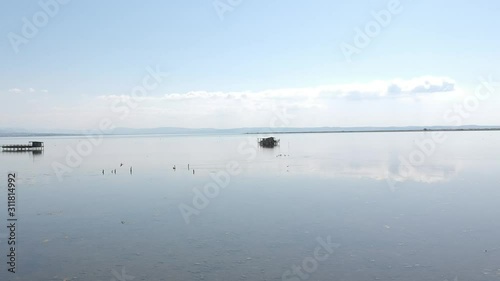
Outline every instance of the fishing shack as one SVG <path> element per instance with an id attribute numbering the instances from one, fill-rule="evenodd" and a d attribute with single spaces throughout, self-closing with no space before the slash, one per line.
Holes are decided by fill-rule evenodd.
<path id="1" fill-rule="evenodd" d="M 267 138 L 259 138 L 258 141 L 260 146 L 267 148 L 272 148 L 279 145 L 280 140 L 273 137 L 269 137 Z"/>

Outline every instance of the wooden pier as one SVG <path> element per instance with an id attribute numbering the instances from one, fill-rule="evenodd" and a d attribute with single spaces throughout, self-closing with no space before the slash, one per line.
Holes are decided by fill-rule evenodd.
<path id="1" fill-rule="evenodd" d="M 3 145 L 2 147 L 2 151 L 16 152 L 33 151 L 42 151 L 44 148 L 44 144 L 43 142 L 35 141 L 30 141 L 28 145 Z"/>

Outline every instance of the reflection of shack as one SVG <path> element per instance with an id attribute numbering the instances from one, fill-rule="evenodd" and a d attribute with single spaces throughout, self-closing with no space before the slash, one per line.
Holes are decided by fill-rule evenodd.
<path id="1" fill-rule="evenodd" d="M 267 138 L 259 138 L 258 141 L 260 145 L 260 146 L 268 148 L 272 148 L 275 146 L 279 145 L 280 140 L 273 137 L 269 137 Z"/>

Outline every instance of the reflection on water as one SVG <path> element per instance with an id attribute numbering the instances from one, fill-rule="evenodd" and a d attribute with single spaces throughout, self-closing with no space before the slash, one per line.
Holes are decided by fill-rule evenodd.
<path id="1" fill-rule="evenodd" d="M 25 154 L 30 155 L 34 157 L 43 156 L 43 150 L 28 150 L 26 151 L 1 151 L 1 153 L 9 154 Z"/>
<path id="2" fill-rule="evenodd" d="M 195 136 L 107 137 L 58 181 L 54 171 L 54 163 L 67 164 L 69 151 L 85 140 L 76 138 L 45 138 L 44 154 L 22 153 L 0 153 L 0 175 L 14 170 L 18 175 L 18 274 L 7 274 L 6 269 L 0 270 L 0 280 L 121 280 L 227 280 L 454 280 L 500 280 L 500 224 L 499 189 L 500 134 L 496 132 L 458 132 L 448 134 L 448 139 L 416 166 L 406 160 L 416 148 L 415 141 L 425 139 L 427 133 L 315 134 L 280 135 L 281 145 L 272 149 L 259 148 L 256 139 L 261 136 Z M 191 222 L 186 224 L 179 208 L 183 204 L 194 209 Z M 0 219 L 6 222 L 6 187 L 0 196 Z M 5 227 L 0 232 L 0 249 L 7 250 Z M 240 170 L 235 175 L 228 172 L 228 163 L 236 163 Z M 338 246 L 329 253 L 325 240 Z M 318 259 L 313 254 L 318 246 L 323 257 Z M 0 144 L 20 141 L 0 138 Z M 0 263 L 6 265 L 6 256 L 1 255 Z"/>

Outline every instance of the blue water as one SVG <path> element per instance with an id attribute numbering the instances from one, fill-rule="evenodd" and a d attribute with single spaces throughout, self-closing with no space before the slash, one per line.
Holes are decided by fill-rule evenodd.
<path id="1" fill-rule="evenodd" d="M 432 132 L 414 133 L 291 134 L 278 135 L 280 146 L 273 149 L 257 148 L 256 135 L 214 136 L 160 136 L 106 137 L 94 144 L 84 137 L 57 137 L 35 138 L 46 143 L 43 154 L 0 152 L 0 224 L 7 226 L 7 172 L 15 172 L 17 176 L 17 262 L 15 275 L 7 271 L 7 227 L 0 228 L 0 280 L 309 280 L 500 280 L 500 132 L 448 132 L 443 143 L 432 143 Z M 331 253 L 320 247 L 320 251 L 328 256 L 320 260 L 313 255 L 321 239 L 330 241 L 336 247 Z M 0 144 L 23 144 L 34 138 L 0 138 Z M 74 158 L 68 156 L 68 150 L 83 151 Z M 414 143 L 426 143 L 423 149 Z"/>

